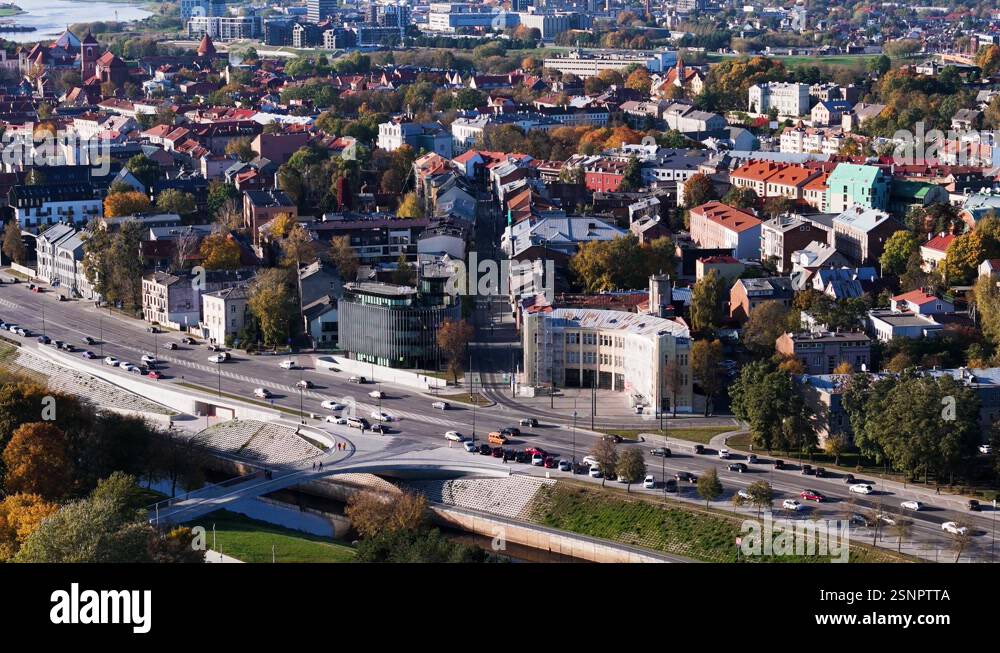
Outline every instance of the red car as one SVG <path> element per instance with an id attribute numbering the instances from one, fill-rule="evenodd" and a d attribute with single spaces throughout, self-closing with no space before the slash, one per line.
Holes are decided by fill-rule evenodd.
<path id="1" fill-rule="evenodd" d="M 557 462 L 554 457 L 548 455 L 545 459 L 543 464 L 545 468 L 551 469 L 557 467 Z"/>
<path id="2" fill-rule="evenodd" d="M 543 449 L 536 447 L 530 447 L 525 449 L 525 453 L 529 456 L 539 455 L 544 457 L 548 455 Z"/>
<path id="3" fill-rule="evenodd" d="M 806 489 L 800 493 L 800 498 L 804 500 L 811 501 L 821 502 L 824 500 L 824 496 L 818 492 L 813 490 Z"/>
<path id="4" fill-rule="evenodd" d="M 155 370 L 151 370 L 147 375 L 148 378 L 154 379 L 158 379 L 162 378 L 162 374 L 161 374 Z"/>

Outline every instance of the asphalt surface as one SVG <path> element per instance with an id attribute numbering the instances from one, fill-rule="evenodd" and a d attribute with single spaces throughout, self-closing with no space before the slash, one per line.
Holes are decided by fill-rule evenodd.
<path id="1" fill-rule="evenodd" d="M 508 443 L 512 447 L 538 446 L 560 458 L 582 460 L 600 436 L 583 428 L 572 429 L 572 415 L 556 415 L 511 401 L 479 409 L 452 401 L 450 410 L 431 409 L 432 395 L 396 386 L 349 383 L 348 374 L 316 370 L 312 355 L 252 356 L 233 351 L 231 360 L 217 365 L 207 360 L 213 353 L 204 345 L 181 345 L 182 333 L 149 334 L 144 323 L 97 309 L 92 302 L 74 301 L 57 302 L 52 291 L 32 294 L 24 283 L 0 286 L 0 321 L 14 322 L 34 332 L 71 343 L 84 350 L 138 364 L 143 353 L 153 353 L 160 361 L 158 368 L 165 376 L 159 383 L 185 382 L 252 400 L 253 388 L 264 387 L 272 392 L 274 405 L 304 413 L 309 424 L 323 429 L 321 418 L 330 413 L 320 406 L 321 400 L 353 397 L 357 403 L 357 414 L 371 420 L 370 412 L 380 409 L 394 417 L 389 430 L 426 443 L 428 447 L 445 446 L 444 431 L 455 430 L 482 441 L 488 432 L 517 424 L 520 417 L 535 416 L 541 422 L 538 428 L 522 428 L 523 435 Z M 670 439 L 667 444 L 674 454 L 666 459 L 650 455 L 649 450 L 663 444 L 662 438 L 647 442 L 623 443 L 622 447 L 643 447 L 648 470 L 659 484 L 679 471 L 700 475 L 713 466 L 717 469 L 726 491 L 722 501 L 756 480 L 767 480 L 775 490 L 775 517 L 780 513 L 782 500 L 797 497 L 804 488 L 817 490 L 829 499 L 819 504 L 798 499 L 808 508 L 789 517 L 843 519 L 855 512 L 870 514 L 881 505 L 886 512 L 903 513 L 898 503 L 913 498 L 904 491 L 878 491 L 880 479 L 857 477 L 877 487 L 875 495 L 852 495 L 842 478 L 820 478 L 802 475 L 792 460 L 787 471 L 774 470 L 764 457 L 744 474 L 728 471 L 728 461 L 720 460 L 710 448 L 703 456 L 694 453 L 694 443 Z M 928 509 L 905 515 L 914 521 L 913 533 L 905 539 L 926 543 L 929 558 L 949 559 L 952 539 L 941 531 L 941 522 L 957 521 L 970 525 L 974 534 L 962 556 L 990 561 L 994 516 L 988 505 L 981 514 L 936 506 L 921 496 Z M 673 497 L 700 503 L 693 484 L 682 482 Z M 569 473 L 515 464 L 516 471 L 567 477 Z M 299 363 L 297 369 L 285 370 L 278 365 L 289 357 Z M 301 378 L 311 381 L 313 388 L 300 392 L 294 386 Z M 870 538 L 871 529 L 862 528 L 852 532 L 855 539 Z M 380 402 L 366 395 L 379 387 L 387 396 Z M 84 345 L 84 335 L 101 340 L 100 345 Z M 631 491 L 663 493 L 663 489 L 645 490 L 634 484 Z M 171 341 L 179 346 L 170 352 L 162 346 Z M 496 348 L 509 361 L 506 349 Z M 8 338 L 21 339 L 13 334 L 1 332 Z M 313 412 L 318 420 L 307 419 Z"/>

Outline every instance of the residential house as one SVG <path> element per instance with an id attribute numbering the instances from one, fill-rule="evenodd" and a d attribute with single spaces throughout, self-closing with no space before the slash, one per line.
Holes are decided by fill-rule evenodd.
<path id="1" fill-rule="evenodd" d="M 825 212 L 840 213 L 856 205 L 869 209 L 887 210 L 889 199 L 889 178 L 882 169 L 874 166 L 840 163 L 830 174 L 826 181 L 828 189 Z"/>
<path id="2" fill-rule="evenodd" d="M 246 325 L 250 311 L 249 306 L 250 289 L 246 282 L 226 288 L 202 294 L 202 315 L 201 328 L 204 335 L 209 341 L 214 343 L 230 345 Z"/>
<path id="3" fill-rule="evenodd" d="M 761 221 L 751 213 L 714 201 L 692 208 L 689 213 L 690 217 L 690 232 L 692 240 L 701 247 L 711 249 L 733 249 L 736 258 L 759 258 L 761 241 Z"/>
<path id="4" fill-rule="evenodd" d="M 773 260 L 779 273 L 787 274 L 792 268 L 791 261 L 792 253 L 805 248 L 814 241 L 826 242 L 827 232 L 815 223 L 798 215 L 792 214 L 779 216 L 761 223 L 761 260 Z"/>
<path id="5" fill-rule="evenodd" d="M 760 304 L 767 301 L 777 301 L 786 307 L 790 307 L 794 294 L 791 279 L 787 277 L 768 277 L 766 278 L 750 278 L 738 279 L 730 290 L 729 309 L 729 317 L 741 323 L 746 321 L 754 309 Z"/>
<path id="6" fill-rule="evenodd" d="M 808 374 L 832 374 L 840 363 L 848 362 L 857 373 L 870 366 L 870 339 L 862 332 L 799 332 L 797 333 L 785 333 L 778 337 L 775 344 L 776 353 L 784 356 L 797 358 L 802 362 Z"/>
<path id="7" fill-rule="evenodd" d="M 920 254 L 922 261 L 922 269 L 926 272 L 932 272 L 944 263 L 946 258 L 947 250 L 950 245 L 957 237 L 953 234 L 940 233 L 920 245 Z"/>
<path id="8" fill-rule="evenodd" d="M 855 205 L 841 213 L 833 219 L 834 241 L 836 249 L 855 262 L 863 264 L 876 263 L 883 253 L 885 243 L 892 234 L 902 229 L 902 225 L 888 214 L 881 210 Z"/>

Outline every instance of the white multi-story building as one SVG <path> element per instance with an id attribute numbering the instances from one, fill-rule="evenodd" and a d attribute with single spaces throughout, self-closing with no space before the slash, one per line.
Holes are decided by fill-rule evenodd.
<path id="1" fill-rule="evenodd" d="M 690 368 L 690 335 L 687 327 L 673 320 L 646 314 L 608 310 L 560 308 L 547 312 L 527 313 L 524 319 L 522 384 L 531 387 L 598 387 L 627 393 L 630 406 L 649 407 L 651 411 L 693 412 L 693 395 Z"/>
<path id="2" fill-rule="evenodd" d="M 99 197 L 95 197 L 94 187 L 89 183 L 67 183 L 59 184 L 19 185 L 12 188 L 8 196 L 9 205 L 14 209 L 14 217 L 22 229 L 32 231 L 60 223 L 78 224 L 82 225 L 94 219 L 100 219 L 103 215 L 103 202 Z"/>
<path id="3" fill-rule="evenodd" d="M 202 294 L 202 319 L 201 326 L 203 335 L 213 342 L 218 343 L 226 343 L 228 337 L 237 335 L 245 326 L 248 314 L 249 288 L 248 284 L 241 284 L 232 287 L 208 293 Z"/>
<path id="4" fill-rule="evenodd" d="M 544 67 L 575 75 L 582 79 L 593 76 L 604 70 L 613 70 L 624 74 L 631 67 L 637 65 L 644 66 L 651 72 L 663 72 L 676 65 L 677 52 L 665 50 L 653 52 L 619 52 L 613 51 L 585 52 L 576 49 L 563 57 L 545 58 Z"/>
<path id="5" fill-rule="evenodd" d="M 781 133 L 779 144 L 779 151 L 783 153 L 818 153 L 828 155 L 836 155 L 846 140 L 842 128 L 788 128 Z"/>
<path id="6" fill-rule="evenodd" d="M 187 33 L 189 39 L 197 39 L 207 34 L 210 38 L 220 41 L 227 41 L 259 38 L 263 33 L 263 19 L 258 15 L 246 15 L 242 16 L 194 16 L 187 21 Z"/>
<path id="7" fill-rule="evenodd" d="M 427 30 L 437 32 L 446 32 L 453 33 L 464 28 L 482 28 L 490 30 L 501 30 L 518 25 L 518 14 L 495 9 L 484 5 L 469 3 L 431 3 L 429 8 Z"/>
<path id="8" fill-rule="evenodd" d="M 748 91 L 748 109 L 751 113 L 762 114 L 768 114 L 772 108 L 776 109 L 780 116 L 798 117 L 808 113 L 810 106 L 809 84 L 770 82 L 768 83 L 752 85 Z"/>

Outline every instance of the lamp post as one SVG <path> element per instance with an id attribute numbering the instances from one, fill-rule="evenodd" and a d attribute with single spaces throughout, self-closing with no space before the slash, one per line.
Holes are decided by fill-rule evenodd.
<path id="1" fill-rule="evenodd" d="M 100 350 L 100 354 L 103 358 L 103 347 L 104 343 L 103 332 L 103 316 L 101 316 L 99 323 L 100 324 L 99 328 Z"/>
<path id="2" fill-rule="evenodd" d="M 572 455 L 573 473 L 575 474 L 576 467 L 575 460 L 575 444 L 576 422 L 578 414 L 576 408 L 576 404 L 577 400 L 574 398 L 573 424 L 572 437 Z"/>
<path id="3" fill-rule="evenodd" d="M 46 334 L 46 329 L 44 311 L 44 305 L 42 305 L 41 308 L 42 332 L 43 336 Z"/>

